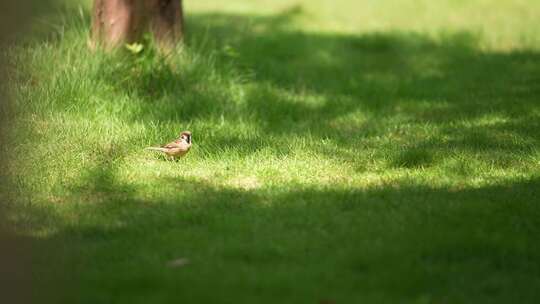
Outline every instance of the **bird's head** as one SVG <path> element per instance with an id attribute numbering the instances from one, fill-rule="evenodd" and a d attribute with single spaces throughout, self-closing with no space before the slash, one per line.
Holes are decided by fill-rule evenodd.
<path id="1" fill-rule="evenodd" d="M 190 131 L 184 131 L 180 133 L 180 137 L 179 138 L 180 140 L 184 140 L 186 143 L 191 144 L 191 139 L 192 135 Z"/>

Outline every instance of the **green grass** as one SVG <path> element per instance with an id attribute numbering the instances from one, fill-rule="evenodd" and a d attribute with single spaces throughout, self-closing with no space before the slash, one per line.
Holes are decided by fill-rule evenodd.
<path id="1" fill-rule="evenodd" d="M 9 86 L 14 102 L 9 111 L 13 130 L 4 149 L 12 159 L 1 168 L 10 181 L 2 185 L 10 200 L 10 225 L 35 242 L 32 266 L 35 299 L 71 303 L 440 303 L 537 303 L 540 298 L 540 81 L 540 5 L 529 1 L 351 1 L 233 1 L 186 1 L 188 35 L 185 47 L 165 59 L 146 46 L 141 55 L 122 51 L 112 54 L 87 51 L 88 3 L 66 5 L 61 18 L 49 16 L 36 25 L 35 37 L 7 52 L 13 69 Z M 193 131 L 194 149 L 180 162 L 168 162 L 142 148 L 171 140 L 184 128 Z M 190 264 L 172 269 L 167 263 L 178 258 L 189 258 Z"/>

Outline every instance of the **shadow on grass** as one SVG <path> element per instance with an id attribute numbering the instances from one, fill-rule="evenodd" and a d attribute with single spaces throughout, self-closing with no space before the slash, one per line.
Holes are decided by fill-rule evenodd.
<path id="1" fill-rule="evenodd" d="M 214 186 L 201 181 L 167 177 L 137 186 L 127 185 L 115 178 L 115 168 L 102 167 L 88 172 L 84 183 L 93 186 L 89 196 L 79 189 L 73 191 L 79 202 L 70 212 L 72 220 L 58 225 L 60 229 L 44 241 L 49 249 L 38 257 L 36 264 L 46 278 L 49 271 L 58 272 L 42 265 L 68 265 L 69 288 L 74 287 L 73 297 L 84 295 L 86 301 L 123 302 L 165 302 L 181 299 L 187 301 L 214 302 L 233 297 L 236 303 L 264 302 L 314 302 L 329 298 L 337 302 L 378 301 L 386 302 L 417 301 L 427 297 L 433 302 L 463 303 L 467 302 L 506 303 L 512 299 L 522 303 L 535 303 L 540 285 L 540 246 L 534 241 L 540 230 L 540 206 L 535 202 L 540 193 L 540 179 L 517 181 L 513 184 L 469 189 L 432 188 L 417 185 L 385 186 L 368 190 L 356 190 L 333 188 L 271 188 L 248 190 Z M 177 258 L 187 258 L 191 263 L 181 268 L 169 268 L 166 263 Z M 153 187 L 165 189 L 166 196 L 145 194 Z M 95 295 L 96 287 L 102 292 Z M 59 245 L 51 249 L 51 243 Z"/>
<path id="2" fill-rule="evenodd" d="M 479 47 L 480 37 L 467 32 L 450 32 L 436 37 L 418 33 L 384 32 L 354 35 L 350 34 L 303 32 L 295 29 L 295 19 L 303 14 L 301 7 L 294 7 L 279 14 L 267 16 L 251 16 L 219 13 L 188 15 L 188 60 L 172 58 L 173 67 L 150 52 L 140 58 L 136 56 L 103 56 L 98 67 L 91 72 L 94 81 L 107 83 L 106 87 L 129 96 L 129 104 L 120 110 L 134 122 L 150 123 L 206 125 L 214 130 L 196 130 L 198 144 L 213 148 L 226 146 L 246 155 L 265 147 L 278 151 L 283 145 L 274 138 L 326 138 L 343 149 L 330 151 L 329 155 L 346 159 L 376 138 L 386 141 L 377 145 L 391 148 L 402 147 L 403 152 L 393 156 L 392 164 L 412 168 L 432 164 L 441 159 L 443 151 L 480 152 L 503 154 L 507 151 L 519 151 L 528 156 L 539 147 L 540 96 L 540 54 L 535 50 L 515 50 L 505 51 L 483 50 Z M 235 126 L 244 124 L 268 137 L 260 138 L 253 134 L 248 138 L 236 130 Z M 89 22 L 87 13 L 77 19 L 76 24 Z M 221 120 L 223 132 L 214 131 Z M 71 15 L 78 16 L 81 12 L 73 11 Z"/>
<path id="3" fill-rule="evenodd" d="M 300 10 L 296 9 L 273 16 L 251 16 L 220 14 L 200 14 L 189 16 L 189 46 L 204 56 L 211 57 L 216 62 L 206 67 L 172 69 L 165 64 L 146 69 L 130 79 L 132 85 L 119 87 L 146 101 L 134 115 L 133 119 L 156 122 L 225 120 L 232 125 L 239 121 L 247 121 L 258 127 L 266 135 L 329 138 L 342 147 L 356 149 L 363 140 L 379 136 L 396 137 L 395 144 L 407 146 L 418 139 L 416 135 L 422 126 L 430 126 L 440 133 L 416 146 L 424 149 L 425 159 L 433 158 L 434 150 L 440 147 L 462 150 L 487 151 L 521 150 L 527 153 L 537 147 L 540 139 L 538 128 L 540 85 L 540 53 L 530 50 L 518 50 L 502 52 L 480 50 L 477 46 L 479 38 L 466 32 L 443 35 L 437 38 L 415 33 L 386 32 L 357 35 L 300 32 L 289 29 Z M 227 138 L 212 138 L 217 142 L 233 143 L 235 134 L 227 133 Z M 207 81 L 213 73 L 227 79 L 226 83 Z M 244 139 L 238 137 L 236 148 L 241 148 Z M 272 143 L 258 142 L 255 148 Z M 521 141 L 507 140 L 516 135 Z M 238 84 L 238 92 L 230 92 Z"/>

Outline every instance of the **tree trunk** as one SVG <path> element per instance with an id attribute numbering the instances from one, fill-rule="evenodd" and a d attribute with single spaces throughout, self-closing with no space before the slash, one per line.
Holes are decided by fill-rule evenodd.
<path id="1" fill-rule="evenodd" d="M 151 15 L 150 24 L 150 28 L 156 41 L 160 46 L 165 48 L 174 46 L 179 41 L 182 39 L 184 26 L 183 15 L 182 0 L 148 0 L 149 7 L 148 9 Z"/>
<path id="2" fill-rule="evenodd" d="M 152 33 L 157 45 L 163 48 L 168 48 L 172 47 L 182 39 L 184 26 L 183 21 L 182 0 L 94 0 L 91 35 L 91 47 L 102 46 L 107 49 L 110 49 L 126 43 L 130 43 L 141 41 L 142 35 L 146 32 Z"/>

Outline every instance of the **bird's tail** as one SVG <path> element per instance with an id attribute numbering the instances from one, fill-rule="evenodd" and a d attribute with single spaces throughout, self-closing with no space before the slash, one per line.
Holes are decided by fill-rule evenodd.
<path id="1" fill-rule="evenodd" d="M 167 150 L 167 149 L 160 147 L 148 147 L 144 149 L 146 150 L 150 150 L 155 151 L 166 152 Z"/>

